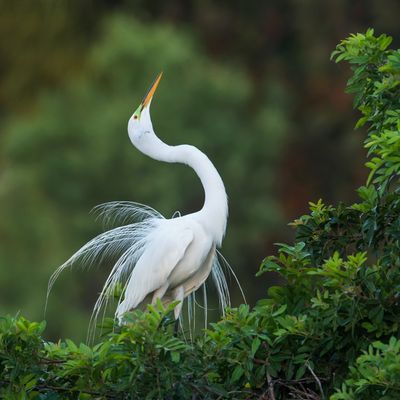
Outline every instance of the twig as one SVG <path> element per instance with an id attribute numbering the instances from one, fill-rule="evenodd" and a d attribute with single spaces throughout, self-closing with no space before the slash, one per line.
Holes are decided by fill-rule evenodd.
<path id="1" fill-rule="evenodd" d="M 281 386 L 282 386 L 288 389 L 289 389 L 290 393 L 289 394 L 291 399 L 302 400 L 321 400 L 320 396 L 308 388 L 305 388 L 303 384 L 301 383 L 297 384 L 300 386 L 301 390 L 300 389 L 295 387 L 296 386 L 289 385 L 283 382 L 282 381 Z"/>
<path id="2" fill-rule="evenodd" d="M 49 359 L 41 357 L 39 357 L 39 362 L 43 364 L 50 364 L 48 365 L 57 364 L 62 364 L 66 362 L 64 360 L 54 359 Z"/>
<path id="3" fill-rule="evenodd" d="M 269 373 L 267 372 L 268 389 L 269 397 L 270 395 L 270 400 L 276 400 L 275 398 L 273 385 L 273 381 Z"/>
<path id="4" fill-rule="evenodd" d="M 324 392 L 322 386 L 322 385 L 319 379 L 314 372 L 308 363 L 307 364 L 307 368 L 311 373 L 317 383 L 318 386 L 321 394 L 321 399 L 324 400 L 325 400 Z"/>

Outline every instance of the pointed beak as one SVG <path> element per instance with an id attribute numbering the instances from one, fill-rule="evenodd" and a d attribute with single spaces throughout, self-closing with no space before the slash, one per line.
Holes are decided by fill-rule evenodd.
<path id="1" fill-rule="evenodd" d="M 142 109 L 143 109 L 149 105 L 158 86 L 163 74 L 161 71 L 156 78 L 154 82 L 151 86 L 143 100 L 141 106 L 142 104 Z"/>
<path id="2" fill-rule="evenodd" d="M 163 74 L 163 72 L 159 73 L 155 80 L 149 89 L 147 93 L 139 106 L 134 113 L 133 116 L 134 119 L 140 119 L 142 111 L 147 107 L 150 105 L 151 101 L 156 90 Z"/>

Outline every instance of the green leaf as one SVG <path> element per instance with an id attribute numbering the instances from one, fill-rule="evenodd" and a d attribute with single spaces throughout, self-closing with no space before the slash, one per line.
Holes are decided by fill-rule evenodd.
<path id="1" fill-rule="evenodd" d="M 244 372 L 244 370 L 242 366 L 241 365 L 237 365 L 233 371 L 231 377 L 231 383 L 235 383 L 236 382 L 243 376 Z"/>
<path id="2" fill-rule="evenodd" d="M 273 318 L 274 317 L 278 316 L 282 314 L 286 311 L 287 307 L 287 304 L 285 304 L 281 306 L 276 311 L 272 313 Z"/>
<path id="3" fill-rule="evenodd" d="M 171 354 L 171 359 L 174 363 L 178 363 L 180 360 L 180 353 L 176 351 L 173 351 L 169 354 Z"/>
<path id="4" fill-rule="evenodd" d="M 297 369 L 295 376 L 295 380 L 300 380 L 304 375 L 306 370 L 306 366 L 304 365 L 303 365 Z"/>
<path id="5" fill-rule="evenodd" d="M 251 347 L 251 354 L 253 358 L 255 354 L 260 346 L 261 342 L 259 338 L 257 337 L 253 339 Z"/>

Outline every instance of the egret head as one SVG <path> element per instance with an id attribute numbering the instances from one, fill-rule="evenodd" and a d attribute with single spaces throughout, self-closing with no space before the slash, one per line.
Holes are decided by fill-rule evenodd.
<path id="1" fill-rule="evenodd" d="M 128 125 L 128 130 L 129 136 L 133 144 L 141 151 L 141 144 L 143 145 L 147 140 L 150 135 L 154 133 L 150 116 L 150 107 L 153 96 L 157 88 L 162 76 L 162 71 L 157 77 L 154 82 L 151 86 L 140 105 L 133 114 L 129 120 Z"/>

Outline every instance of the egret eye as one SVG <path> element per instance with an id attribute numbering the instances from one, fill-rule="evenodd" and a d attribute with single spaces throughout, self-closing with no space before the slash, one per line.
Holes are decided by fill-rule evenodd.
<path id="1" fill-rule="evenodd" d="M 135 120 L 138 118 L 136 114 L 134 117 Z"/>

